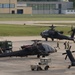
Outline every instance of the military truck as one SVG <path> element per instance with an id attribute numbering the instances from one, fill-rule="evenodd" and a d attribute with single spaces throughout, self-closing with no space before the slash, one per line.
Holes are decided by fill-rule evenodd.
<path id="1" fill-rule="evenodd" d="M 31 65 L 31 70 L 34 71 L 43 71 L 41 70 L 45 71 L 49 69 L 50 67 L 48 63 L 51 62 L 51 59 L 44 57 L 46 58 L 42 58 L 39 60 L 41 61 L 35 64 Z"/>
<path id="2" fill-rule="evenodd" d="M 4 41 L 0 41 L 0 53 L 6 53 L 4 52 L 8 53 L 12 51 L 12 41 L 6 41 L 8 40 Z"/>

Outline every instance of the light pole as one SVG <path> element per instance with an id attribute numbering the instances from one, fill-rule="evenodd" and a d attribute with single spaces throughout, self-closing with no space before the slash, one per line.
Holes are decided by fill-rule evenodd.
<path id="1" fill-rule="evenodd" d="M 35 6 L 36 10 L 36 14 L 38 14 L 37 5 Z"/>

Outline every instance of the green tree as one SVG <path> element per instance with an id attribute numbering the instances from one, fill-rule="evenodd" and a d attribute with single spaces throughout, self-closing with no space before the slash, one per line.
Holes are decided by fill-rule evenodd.
<path id="1" fill-rule="evenodd" d="M 73 4 L 73 5 L 75 9 L 75 0 L 68 0 L 74 3 Z"/>

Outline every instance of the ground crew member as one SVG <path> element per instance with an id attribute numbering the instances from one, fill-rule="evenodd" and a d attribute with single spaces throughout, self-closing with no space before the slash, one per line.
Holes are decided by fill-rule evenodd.
<path id="1" fill-rule="evenodd" d="M 67 43 L 67 49 L 69 49 L 70 48 L 69 41 Z"/>
<path id="2" fill-rule="evenodd" d="M 67 49 L 67 41 L 64 42 L 65 49 Z"/>
<path id="3" fill-rule="evenodd" d="M 59 45 L 59 41 L 57 41 L 57 48 L 61 49 L 60 48 Z"/>
<path id="4" fill-rule="evenodd" d="M 3 51 L 1 47 L 0 48 L 0 53 L 3 53 Z"/>

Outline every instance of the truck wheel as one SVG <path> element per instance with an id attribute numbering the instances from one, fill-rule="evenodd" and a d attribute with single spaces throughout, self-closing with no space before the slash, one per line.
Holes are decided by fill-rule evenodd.
<path id="1" fill-rule="evenodd" d="M 37 58 L 40 58 L 40 55 L 37 55 Z"/>
<path id="2" fill-rule="evenodd" d="M 37 68 L 37 71 L 43 70 L 42 69 L 39 65 Z"/>
<path id="3" fill-rule="evenodd" d="M 34 71 L 34 69 L 30 69 L 33 71 Z"/>
<path id="4" fill-rule="evenodd" d="M 45 55 L 42 55 L 42 57 L 45 57 Z"/>
<path id="5" fill-rule="evenodd" d="M 54 40 L 54 38 L 50 38 L 52 39 L 53 42 Z"/>
<path id="6" fill-rule="evenodd" d="M 45 70 L 48 70 L 49 66 L 47 66 L 43 69 Z"/>

